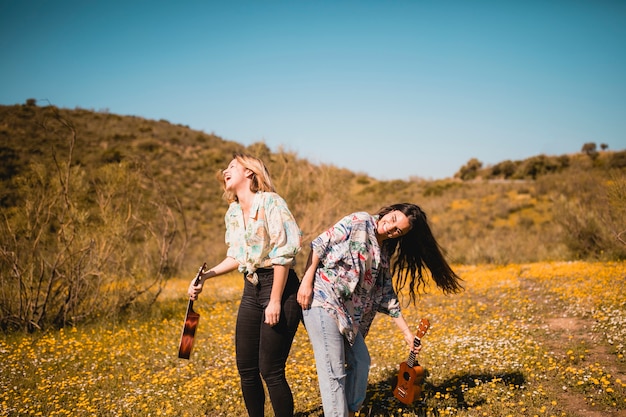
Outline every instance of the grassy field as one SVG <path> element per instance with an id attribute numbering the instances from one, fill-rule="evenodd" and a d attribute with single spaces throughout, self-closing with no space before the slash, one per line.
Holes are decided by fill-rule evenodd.
<path id="1" fill-rule="evenodd" d="M 541 263 L 503 266 L 458 266 L 457 271 L 464 279 L 465 293 L 447 297 L 432 289 L 416 305 L 404 309 L 405 316 L 415 325 L 425 316 L 432 324 L 424 339 L 420 362 L 427 370 L 423 402 L 405 407 L 391 396 L 399 363 L 408 357 L 404 343 L 390 319 L 379 314 L 368 337 L 372 363 L 368 396 L 359 416 L 626 416 L 626 263 Z M 184 294 L 188 279 L 171 280 L 154 316 L 116 324 L 105 324 L 30 335 L 3 335 L 0 341 L 0 416 L 245 416 L 234 361 L 233 331 L 242 281 L 237 275 L 211 280 L 195 306 L 201 317 L 194 348 L 190 361 L 177 359 L 178 344 L 186 305 Z M 299 328 L 287 368 L 299 416 L 322 416 L 313 355 L 304 327 Z"/>

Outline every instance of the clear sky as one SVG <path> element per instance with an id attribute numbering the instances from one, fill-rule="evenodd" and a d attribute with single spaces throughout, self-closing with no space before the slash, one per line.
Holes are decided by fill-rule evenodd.
<path id="1" fill-rule="evenodd" d="M 613 150 L 626 149 L 626 0 L 548 0 L 490 1 L 482 0 L 346 1 L 271 1 L 46 0 L 0 0 L 0 104 L 22 104 L 30 97 L 65 109 L 78 107 L 181 124 L 246 145 L 263 140 L 274 152 L 281 147 L 315 163 L 328 163 L 380 179 L 449 178 L 472 157 L 487 165 L 539 155 L 557 155 L 579 152 L 585 142 L 606 143 Z"/>

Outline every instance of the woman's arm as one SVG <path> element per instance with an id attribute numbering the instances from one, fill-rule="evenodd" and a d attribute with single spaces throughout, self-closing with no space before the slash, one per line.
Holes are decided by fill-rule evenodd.
<path id="1" fill-rule="evenodd" d="M 188 289 L 188 294 L 191 300 L 196 300 L 198 296 L 202 291 L 203 285 L 206 280 L 232 271 L 238 268 L 239 264 L 238 261 L 231 257 L 227 257 L 221 262 L 217 265 L 207 271 L 203 271 L 200 276 L 200 282 L 195 286 L 195 277 L 191 282 Z"/>
<path id="2" fill-rule="evenodd" d="M 274 275 L 272 288 L 268 305 L 265 310 L 265 323 L 271 326 L 277 325 L 280 319 L 281 305 L 281 300 L 288 277 L 289 271 L 289 265 L 274 265 L 273 268 Z"/>
<path id="3" fill-rule="evenodd" d="M 403 335 L 405 341 L 412 351 L 418 353 L 421 349 L 421 345 L 416 348 L 414 346 L 414 340 L 415 336 L 404 318 L 401 314 L 397 317 L 392 317 L 395 323 L 401 331 Z"/>
<path id="4" fill-rule="evenodd" d="M 282 296 L 287 282 L 290 269 L 296 255 L 301 250 L 301 232 L 284 199 L 275 193 L 266 193 L 264 203 L 265 226 L 269 235 L 271 247 L 268 254 L 273 266 L 273 283 L 268 304 L 265 310 L 265 323 L 271 326 L 278 324 L 280 317 Z"/>
<path id="5" fill-rule="evenodd" d="M 315 273 L 320 260 L 317 254 L 312 249 L 308 258 L 303 277 L 301 281 L 297 296 L 297 300 L 303 309 L 310 309 L 313 298 L 313 288 Z"/>

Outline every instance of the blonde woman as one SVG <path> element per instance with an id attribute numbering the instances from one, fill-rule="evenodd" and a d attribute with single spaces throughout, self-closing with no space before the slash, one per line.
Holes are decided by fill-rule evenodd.
<path id="1" fill-rule="evenodd" d="M 224 189 L 224 197 L 230 204 L 225 216 L 226 230 L 225 240 L 228 247 L 226 259 L 207 271 L 203 271 L 198 285 L 190 284 L 188 292 L 191 299 L 196 300 L 206 280 L 235 270 L 243 274 L 244 288 L 236 324 L 236 359 L 244 400 L 249 416 L 259 417 L 264 415 L 265 394 L 262 380 L 267 388 L 276 417 L 292 417 L 294 408 L 292 392 L 285 376 L 285 365 L 302 313 L 296 298 L 300 281 L 293 270 L 294 258 L 301 248 L 301 232 L 285 201 L 275 192 L 268 170 L 260 159 L 241 154 L 235 154 L 233 159 L 219 177 Z"/>

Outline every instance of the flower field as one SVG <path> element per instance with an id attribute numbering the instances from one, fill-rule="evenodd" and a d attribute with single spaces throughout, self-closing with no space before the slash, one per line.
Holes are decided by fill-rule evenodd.
<path id="1" fill-rule="evenodd" d="M 459 266 L 456 270 L 464 280 L 465 292 L 445 297 L 432 287 L 417 305 L 403 309 L 408 321 L 416 325 L 423 316 L 429 318 L 432 327 L 424 337 L 419 362 L 427 371 L 423 401 L 406 407 L 392 396 L 399 363 L 407 359 L 408 352 L 399 332 L 388 317 L 378 315 L 367 340 L 372 358 L 368 396 L 359 416 L 626 416 L 626 263 L 599 263 L 573 262 L 492 266 Z M 234 324 L 242 284 L 240 276 L 228 276 L 209 281 L 194 308 L 201 316 L 193 351 L 189 361 L 176 358 L 186 305 L 187 279 L 171 280 L 152 319 L 138 319 L 119 324 L 102 324 L 31 335 L 19 334 L 3 335 L 0 341 L 0 416 L 245 416 L 234 358 Z M 304 327 L 300 326 L 290 357 L 287 377 L 292 385 L 298 416 L 322 416 L 313 355 Z M 272 415 L 268 400 L 267 415 Z"/>

